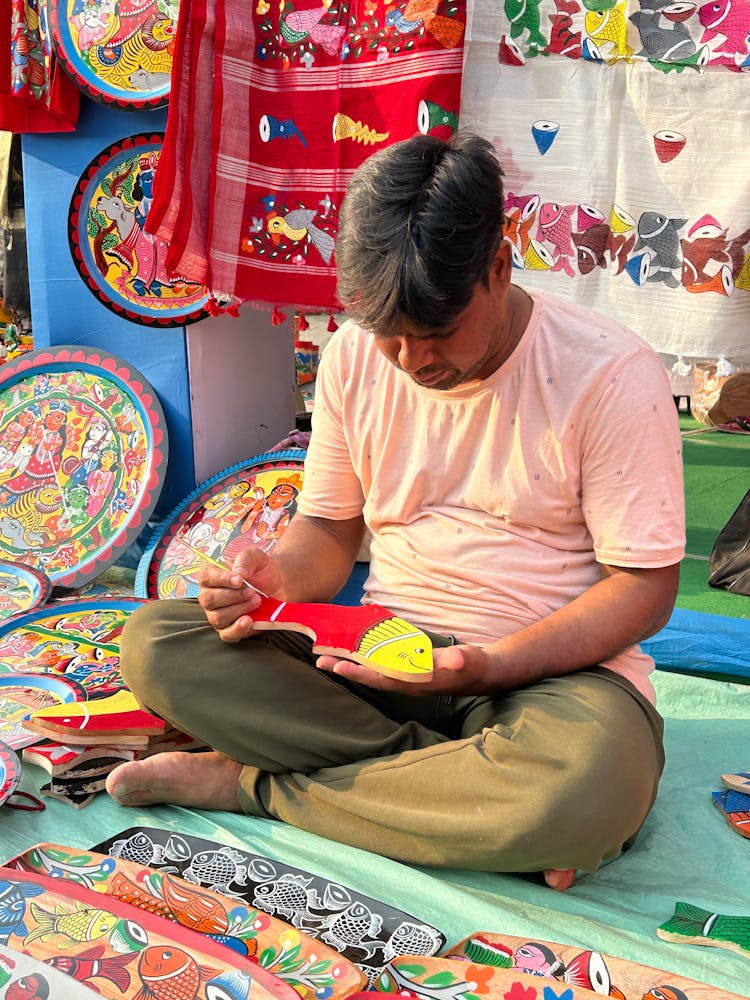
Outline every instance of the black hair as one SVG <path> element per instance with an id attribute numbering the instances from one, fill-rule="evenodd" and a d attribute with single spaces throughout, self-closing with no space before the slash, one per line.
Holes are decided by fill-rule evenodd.
<path id="1" fill-rule="evenodd" d="M 487 283 L 490 266 L 502 239 L 504 197 L 501 166 L 490 142 L 472 134 L 458 133 L 445 141 L 429 135 L 419 135 L 372 154 L 354 173 L 341 209 L 336 249 L 339 299 L 347 314 L 372 332 L 386 336 L 395 333 L 402 318 L 423 329 L 446 329 L 468 305 L 478 282 Z"/>

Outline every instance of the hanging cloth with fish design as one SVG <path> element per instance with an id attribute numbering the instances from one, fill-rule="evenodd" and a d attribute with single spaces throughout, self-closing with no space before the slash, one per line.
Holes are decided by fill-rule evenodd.
<path id="1" fill-rule="evenodd" d="M 292 302 L 304 307 L 335 308 L 335 244 L 339 208 L 351 174 L 372 152 L 419 132 L 448 137 L 457 129 L 466 0 L 283 0 L 280 4 L 262 0 L 197 0 L 179 22 L 173 73 L 173 94 L 148 228 L 171 244 L 167 267 L 235 298 L 266 303 Z"/>

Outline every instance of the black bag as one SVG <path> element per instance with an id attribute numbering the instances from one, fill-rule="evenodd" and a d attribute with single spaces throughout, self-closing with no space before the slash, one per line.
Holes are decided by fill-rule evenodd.
<path id="1" fill-rule="evenodd" d="M 709 586 L 726 590 L 736 594 L 750 596 L 750 489 L 715 540 L 710 559 L 711 573 L 708 580 Z"/>

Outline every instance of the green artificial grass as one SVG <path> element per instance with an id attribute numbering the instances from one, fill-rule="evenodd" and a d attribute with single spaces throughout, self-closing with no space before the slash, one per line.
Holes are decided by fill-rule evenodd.
<path id="1" fill-rule="evenodd" d="M 680 585 L 676 604 L 679 608 L 739 618 L 750 618 L 750 597 L 710 588 L 707 582 L 710 571 L 708 559 L 716 538 L 750 487 L 750 435 L 728 434 L 701 425 L 693 418 L 681 413 L 680 419 L 683 441 L 687 534 L 687 556 L 682 565 Z"/>

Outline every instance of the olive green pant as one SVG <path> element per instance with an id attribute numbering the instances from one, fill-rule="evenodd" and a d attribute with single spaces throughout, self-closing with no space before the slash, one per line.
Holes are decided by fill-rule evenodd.
<path id="1" fill-rule="evenodd" d="M 328 838 L 409 863 L 508 872 L 564 868 L 592 871 L 630 846 L 653 804 L 664 761 L 661 717 L 628 681 L 599 666 L 498 696 L 448 697 L 391 694 L 356 685 L 316 669 L 309 639 L 297 634 L 273 631 L 235 644 L 223 644 L 195 600 L 164 600 L 147 603 L 130 617 L 121 640 L 121 670 L 128 685 L 141 702 L 179 728 L 243 765 L 238 798 L 245 813 L 278 819 Z"/>

